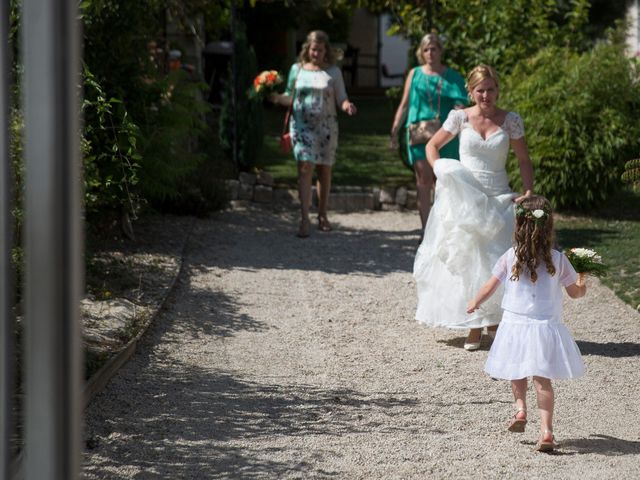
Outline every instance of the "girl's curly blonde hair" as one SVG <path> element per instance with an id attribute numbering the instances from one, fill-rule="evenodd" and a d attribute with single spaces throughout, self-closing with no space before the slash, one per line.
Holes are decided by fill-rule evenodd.
<path id="1" fill-rule="evenodd" d="M 309 50 L 312 43 L 319 43 L 324 45 L 325 49 L 325 56 L 324 60 L 328 65 L 332 65 L 336 63 L 336 55 L 330 44 L 329 37 L 324 31 L 319 30 L 315 30 L 308 33 L 305 41 L 302 46 L 300 53 L 298 57 L 298 62 L 301 64 L 310 62 Z"/>
<path id="2" fill-rule="evenodd" d="M 516 208 L 516 222 L 514 238 L 515 261 L 512 268 L 510 280 L 519 280 L 520 275 L 525 271 L 529 273 L 532 282 L 536 282 L 538 276 L 536 270 L 543 261 L 550 276 L 555 274 L 556 270 L 552 260 L 551 250 L 554 243 L 554 232 L 552 210 L 550 203 L 546 198 L 538 195 L 533 195 L 521 201 Z"/>

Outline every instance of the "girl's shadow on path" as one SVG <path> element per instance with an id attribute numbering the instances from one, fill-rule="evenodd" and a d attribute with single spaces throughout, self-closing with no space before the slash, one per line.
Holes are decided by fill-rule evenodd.
<path id="1" fill-rule="evenodd" d="M 636 455 L 640 454 L 640 441 L 625 440 L 607 435 L 599 434 L 593 434 L 589 438 L 571 439 L 565 439 L 560 442 L 560 448 L 569 448 L 576 451 L 574 453 L 583 454 L 594 453 L 609 456 L 632 455 Z"/>
<path id="2" fill-rule="evenodd" d="M 615 342 L 599 343 L 594 342 L 577 340 L 576 342 L 580 350 L 583 355 L 595 355 L 614 358 L 640 356 L 640 344 L 628 342 L 616 343 Z"/>

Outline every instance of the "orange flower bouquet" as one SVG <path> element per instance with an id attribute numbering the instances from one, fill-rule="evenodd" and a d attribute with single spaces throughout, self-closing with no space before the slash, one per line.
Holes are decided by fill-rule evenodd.
<path id="1" fill-rule="evenodd" d="M 283 83 L 283 78 L 276 70 L 265 70 L 255 77 L 253 81 L 253 87 L 251 91 L 252 97 L 259 97 L 263 98 L 270 94 L 275 92 L 278 86 Z"/>

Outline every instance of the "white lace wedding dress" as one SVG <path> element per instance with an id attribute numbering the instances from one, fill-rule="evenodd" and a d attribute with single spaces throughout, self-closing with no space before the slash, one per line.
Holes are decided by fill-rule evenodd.
<path id="1" fill-rule="evenodd" d="M 509 112 L 500 128 L 484 138 L 470 126 L 464 110 L 453 110 L 442 127 L 455 135 L 460 134 L 460 161 L 442 158 L 435 162 L 434 171 L 436 178 L 435 200 L 426 224 L 424 238 L 417 252 L 414 264 L 414 276 L 417 286 L 418 300 L 416 320 L 427 325 L 454 328 L 477 328 L 499 324 L 502 314 L 501 306 L 502 291 L 498 291 L 473 314 L 466 314 L 466 305 L 489 278 L 494 264 L 511 245 L 514 226 L 514 198 L 518 196 L 510 189 L 505 167 L 511 140 L 524 136 L 523 122 L 517 113 Z"/>

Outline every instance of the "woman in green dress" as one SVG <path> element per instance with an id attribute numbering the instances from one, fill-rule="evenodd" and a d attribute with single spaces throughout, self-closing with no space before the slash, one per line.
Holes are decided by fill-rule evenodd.
<path id="1" fill-rule="evenodd" d="M 434 181 L 433 172 L 426 159 L 426 142 L 410 145 L 409 126 L 421 121 L 437 119 L 443 121 L 452 109 L 461 108 L 467 105 L 468 99 L 463 77 L 456 71 L 441 64 L 443 46 L 437 34 L 431 33 L 423 37 L 416 51 L 416 56 L 420 65 L 411 70 L 406 79 L 402 99 L 395 115 L 391 131 L 391 146 L 397 149 L 398 134 L 404 121 L 407 133 L 408 161 L 415 171 L 418 205 L 423 233 L 431 205 L 431 193 Z M 441 152 L 444 157 L 459 159 L 457 138 L 445 146 Z"/>

